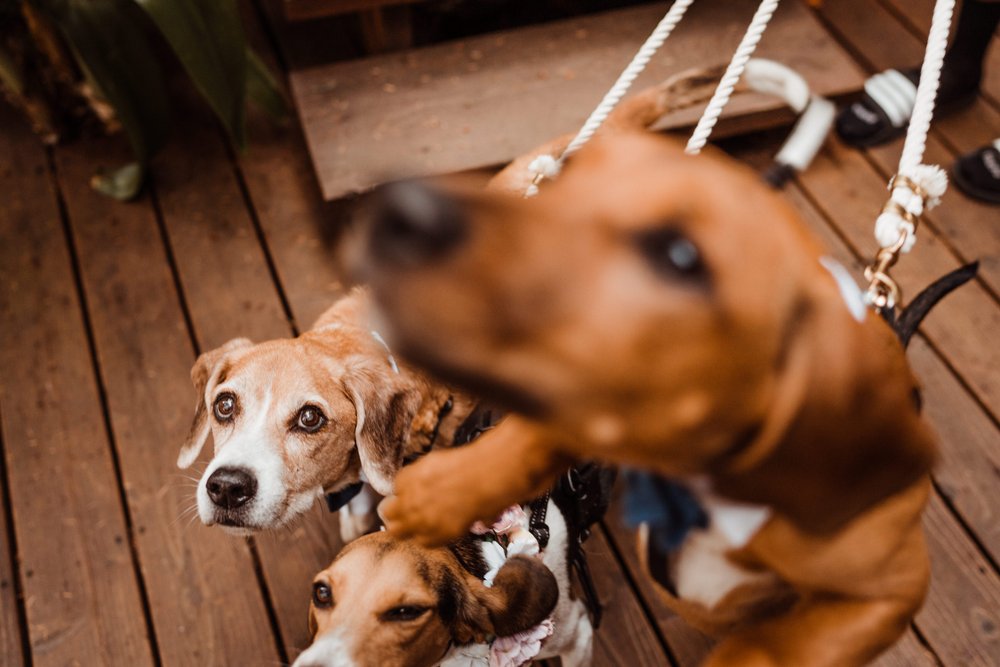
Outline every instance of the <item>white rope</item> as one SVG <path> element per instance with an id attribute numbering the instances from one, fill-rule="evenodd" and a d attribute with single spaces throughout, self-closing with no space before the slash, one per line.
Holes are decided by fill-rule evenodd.
<path id="1" fill-rule="evenodd" d="M 706 144 L 723 110 L 729 101 L 747 64 L 755 50 L 779 3 L 779 0 L 762 0 L 751 23 L 708 105 L 705 110 L 686 148 L 688 154 L 698 154 Z"/>
<path id="2" fill-rule="evenodd" d="M 568 157 L 580 149 L 595 133 L 624 96 L 634 81 L 645 68 L 651 59 L 670 35 L 694 0 L 676 0 L 656 27 L 597 107 L 592 113 L 578 133 L 563 152 L 558 161 L 560 165 Z"/>
<path id="3" fill-rule="evenodd" d="M 538 182 L 543 178 L 553 178 L 558 175 L 565 160 L 589 141 L 628 91 L 631 85 L 672 32 L 694 0 L 675 0 L 665 16 L 657 26 L 598 106 L 592 113 L 581 129 L 558 158 L 547 155 L 538 156 L 530 164 L 528 168 L 534 179 L 525 192 L 526 198 L 538 194 Z M 687 148 L 688 153 L 697 154 L 706 143 L 723 110 L 731 97 L 738 82 L 778 5 L 780 0 L 763 0 L 696 128 Z"/>
<path id="4" fill-rule="evenodd" d="M 898 178 L 891 182 L 891 202 L 877 218 L 874 234 L 881 248 L 892 248 L 906 235 L 899 252 L 908 253 L 916 242 L 916 227 L 900 213 L 900 209 L 916 218 L 939 204 L 948 186 L 947 174 L 937 165 L 923 165 L 926 142 L 933 115 L 956 0 L 938 0 L 935 7 L 915 101 L 897 173 L 906 178 Z M 916 193 L 910 184 L 923 191 Z"/>
<path id="5" fill-rule="evenodd" d="M 541 155 L 531 162 L 528 168 L 534 180 L 525 193 L 526 198 L 538 194 L 538 182 L 543 178 L 556 178 L 565 160 L 590 140 L 628 91 L 632 84 L 670 35 L 694 0 L 676 0 L 670 8 L 594 111 L 590 115 L 580 130 L 567 146 L 558 158 L 548 155 Z"/>

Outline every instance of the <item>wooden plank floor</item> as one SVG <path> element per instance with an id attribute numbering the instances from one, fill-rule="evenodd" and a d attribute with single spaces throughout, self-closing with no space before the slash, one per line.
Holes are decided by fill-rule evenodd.
<path id="1" fill-rule="evenodd" d="M 244 334 L 257 340 L 291 335 L 307 327 L 341 291 L 328 239 L 345 207 L 323 203 L 300 132 L 252 117 L 250 150 L 235 156 L 212 124 L 193 119 L 157 161 L 152 185 L 138 201 L 125 205 L 100 198 L 86 186 L 90 173 L 126 159 L 120 139 L 91 140 L 53 149 L 43 148 L 9 108 L 0 105 L 0 390 L 0 665 L 274 665 L 290 662 L 308 642 L 306 613 L 310 577 L 339 550 L 335 518 L 318 508 L 290 530 L 246 540 L 230 538 L 191 519 L 192 481 L 173 467 L 194 399 L 186 374 L 197 353 Z M 903 259 L 897 272 L 909 294 L 968 259 L 983 260 L 982 276 L 938 307 L 911 346 L 910 358 L 926 387 L 926 413 L 942 437 L 942 453 L 926 523 L 934 576 L 928 601 L 902 642 L 880 661 L 880 665 L 1000 665 L 1000 209 L 975 204 L 953 190 L 922 231 L 917 251 Z M 596 665 L 697 665 L 711 643 L 666 610 L 636 562 L 631 535 L 612 512 L 588 544 L 597 583 L 609 609 L 598 637 Z M 858 271 L 872 249 L 871 224 L 901 145 L 857 152 L 830 141 L 812 169 L 791 184 L 786 195 L 837 257 Z M 932 0 L 835 0 L 816 15 L 862 69 L 869 71 L 918 60 Z M 1000 47 L 994 49 L 984 96 L 971 108 L 934 126 L 930 158 L 946 163 L 1000 133 Z M 775 148 L 776 136 L 760 136 L 726 145 L 741 160 L 762 166 Z M 252 36 L 264 45 L 254 12 L 248 12 Z"/>
<path id="2" fill-rule="evenodd" d="M 383 180 L 479 168 L 507 161 L 541 143 L 579 127 L 662 16 L 665 3 L 652 3 L 405 51 L 292 71 L 291 84 L 323 193 L 329 200 L 366 189 Z M 724 64 L 742 36 L 757 4 L 751 0 L 704 0 L 691 8 L 667 45 L 636 80 L 635 90 L 655 85 L 682 70 Z M 802 5 L 791 1 L 777 10 L 757 53 L 762 57 L 793 62 L 817 93 L 834 98 L 859 90 L 864 79 L 859 70 Z M 715 134 L 780 125 L 788 121 L 786 105 L 771 95 L 737 95 L 721 117 Z M 658 126 L 674 128 L 694 127 L 701 110 L 689 108 L 666 114 Z"/>

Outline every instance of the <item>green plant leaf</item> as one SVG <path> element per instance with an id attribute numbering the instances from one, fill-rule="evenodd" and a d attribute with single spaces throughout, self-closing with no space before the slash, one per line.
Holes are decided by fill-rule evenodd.
<path id="1" fill-rule="evenodd" d="M 59 28 L 74 54 L 76 60 L 90 82 L 112 106 L 127 135 L 139 161 L 144 163 L 163 145 L 169 125 L 168 100 L 161 69 L 149 43 L 146 17 L 131 0 L 29 0 L 34 6 L 45 13 Z"/>
<path id="2" fill-rule="evenodd" d="M 249 100 L 264 111 L 275 121 L 285 121 L 289 115 L 289 108 L 282 89 L 267 66 L 252 49 L 247 48 L 247 92 Z"/>
<path id="3" fill-rule="evenodd" d="M 236 0 L 134 0 L 151 17 L 170 45 L 198 90 L 222 122 L 234 144 L 242 148 L 245 142 L 245 109 L 247 89 L 247 66 L 246 41 Z"/>
<path id="4" fill-rule="evenodd" d="M 125 165 L 109 173 L 103 173 L 95 174 L 91 180 L 91 186 L 98 192 L 122 201 L 128 201 L 134 198 L 141 190 L 144 180 L 144 168 L 140 163 L 134 162 Z"/>

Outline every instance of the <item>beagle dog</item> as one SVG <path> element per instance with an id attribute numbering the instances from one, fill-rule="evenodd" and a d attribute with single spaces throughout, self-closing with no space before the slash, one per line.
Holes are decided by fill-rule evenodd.
<path id="1" fill-rule="evenodd" d="M 924 599 L 930 572 L 921 521 L 936 453 L 935 437 L 918 412 L 917 385 L 898 340 L 883 319 L 868 312 L 858 286 L 807 232 L 792 207 L 750 170 L 719 154 L 685 155 L 681 146 L 662 136 L 617 126 L 595 137 L 536 198 L 523 199 L 528 156 L 500 174 L 486 191 L 454 183 L 395 183 L 382 188 L 348 250 L 355 277 L 369 283 L 395 349 L 427 370 L 519 413 L 466 448 L 433 453 L 401 473 L 383 512 L 390 531 L 431 544 L 447 541 L 512 501 L 533 496 L 576 459 L 598 459 L 652 472 L 682 485 L 699 503 L 705 519 L 689 531 L 677 551 L 665 554 L 654 534 L 640 533 L 640 550 L 669 604 L 694 625 L 721 638 L 705 665 L 837 666 L 865 664 L 898 640 Z M 644 125 L 654 108 L 631 107 Z M 552 155 L 566 142 L 561 139 L 543 150 Z"/>
<path id="2" fill-rule="evenodd" d="M 231 533 L 242 534 L 285 525 L 325 494 L 348 496 L 366 481 L 368 486 L 340 509 L 340 532 L 346 542 L 375 527 L 375 494 L 391 494 L 395 474 L 404 463 L 439 445 L 451 443 L 456 429 L 474 407 L 467 396 L 435 381 L 396 359 L 370 321 L 367 293 L 357 288 L 322 315 L 311 330 L 293 339 L 279 339 L 256 344 L 241 337 L 199 356 L 190 373 L 199 397 L 193 423 L 177 462 L 180 469 L 191 466 L 211 434 L 214 440 L 215 454 L 201 476 L 196 491 L 198 515 L 205 525 L 219 524 Z"/>
<path id="3" fill-rule="evenodd" d="M 533 659 L 561 657 L 563 667 L 588 667 L 591 663 L 593 628 L 583 601 L 571 595 L 568 561 L 572 529 L 555 501 L 549 499 L 546 520 L 550 532 L 549 543 L 540 556 L 513 555 L 491 571 L 491 549 L 496 550 L 496 543 L 471 534 L 445 547 L 429 548 L 384 531 L 365 535 L 344 548 L 329 567 L 315 576 L 309 614 L 313 643 L 295 661 L 293 667 L 461 667 L 484 666 L 517 667 Z"/>

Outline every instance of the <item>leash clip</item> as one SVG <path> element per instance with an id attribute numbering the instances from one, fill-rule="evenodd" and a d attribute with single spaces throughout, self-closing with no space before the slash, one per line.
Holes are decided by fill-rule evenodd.
<path id="1" fill-rule="evenodd" d="M 922 216 L 915 214 L 895 200 L 890 198 L 883 207 L 882 212 L 891 214 L 899 218 L 902 222 L 899 226 L 899 236 L 892 245 L 879 249 L 871 265 L 865 268 L 864 275 L 869 284 L 865 297 L 866 303 L 881 312 L 895 308 L 902 300 L 902 293 L 898 284 L 891 276 L 889 272 L 916 233 Z M 926 210 L 931 199 L 931 193 L 907 175 L 898 173 L 889 180 L 888 189 L 890 193 L 898 186 L 907 188 L 922 201 L 921 210 Z"/>
<path id="2" fill-rule="evenodd" d="M 869 282 L 869 286 L 865 294 L 865 301 L 879 311 L 891 310 L 902 301 L 902 294 L 899 286 L 889 273 L 890 269 L 897 263 L 900 253 L 911 233 L 908 229 L 902 228 L 898 239 L 891 247 L 879 249 L 872 264 L 865 268 L 864 275 Z"/>

